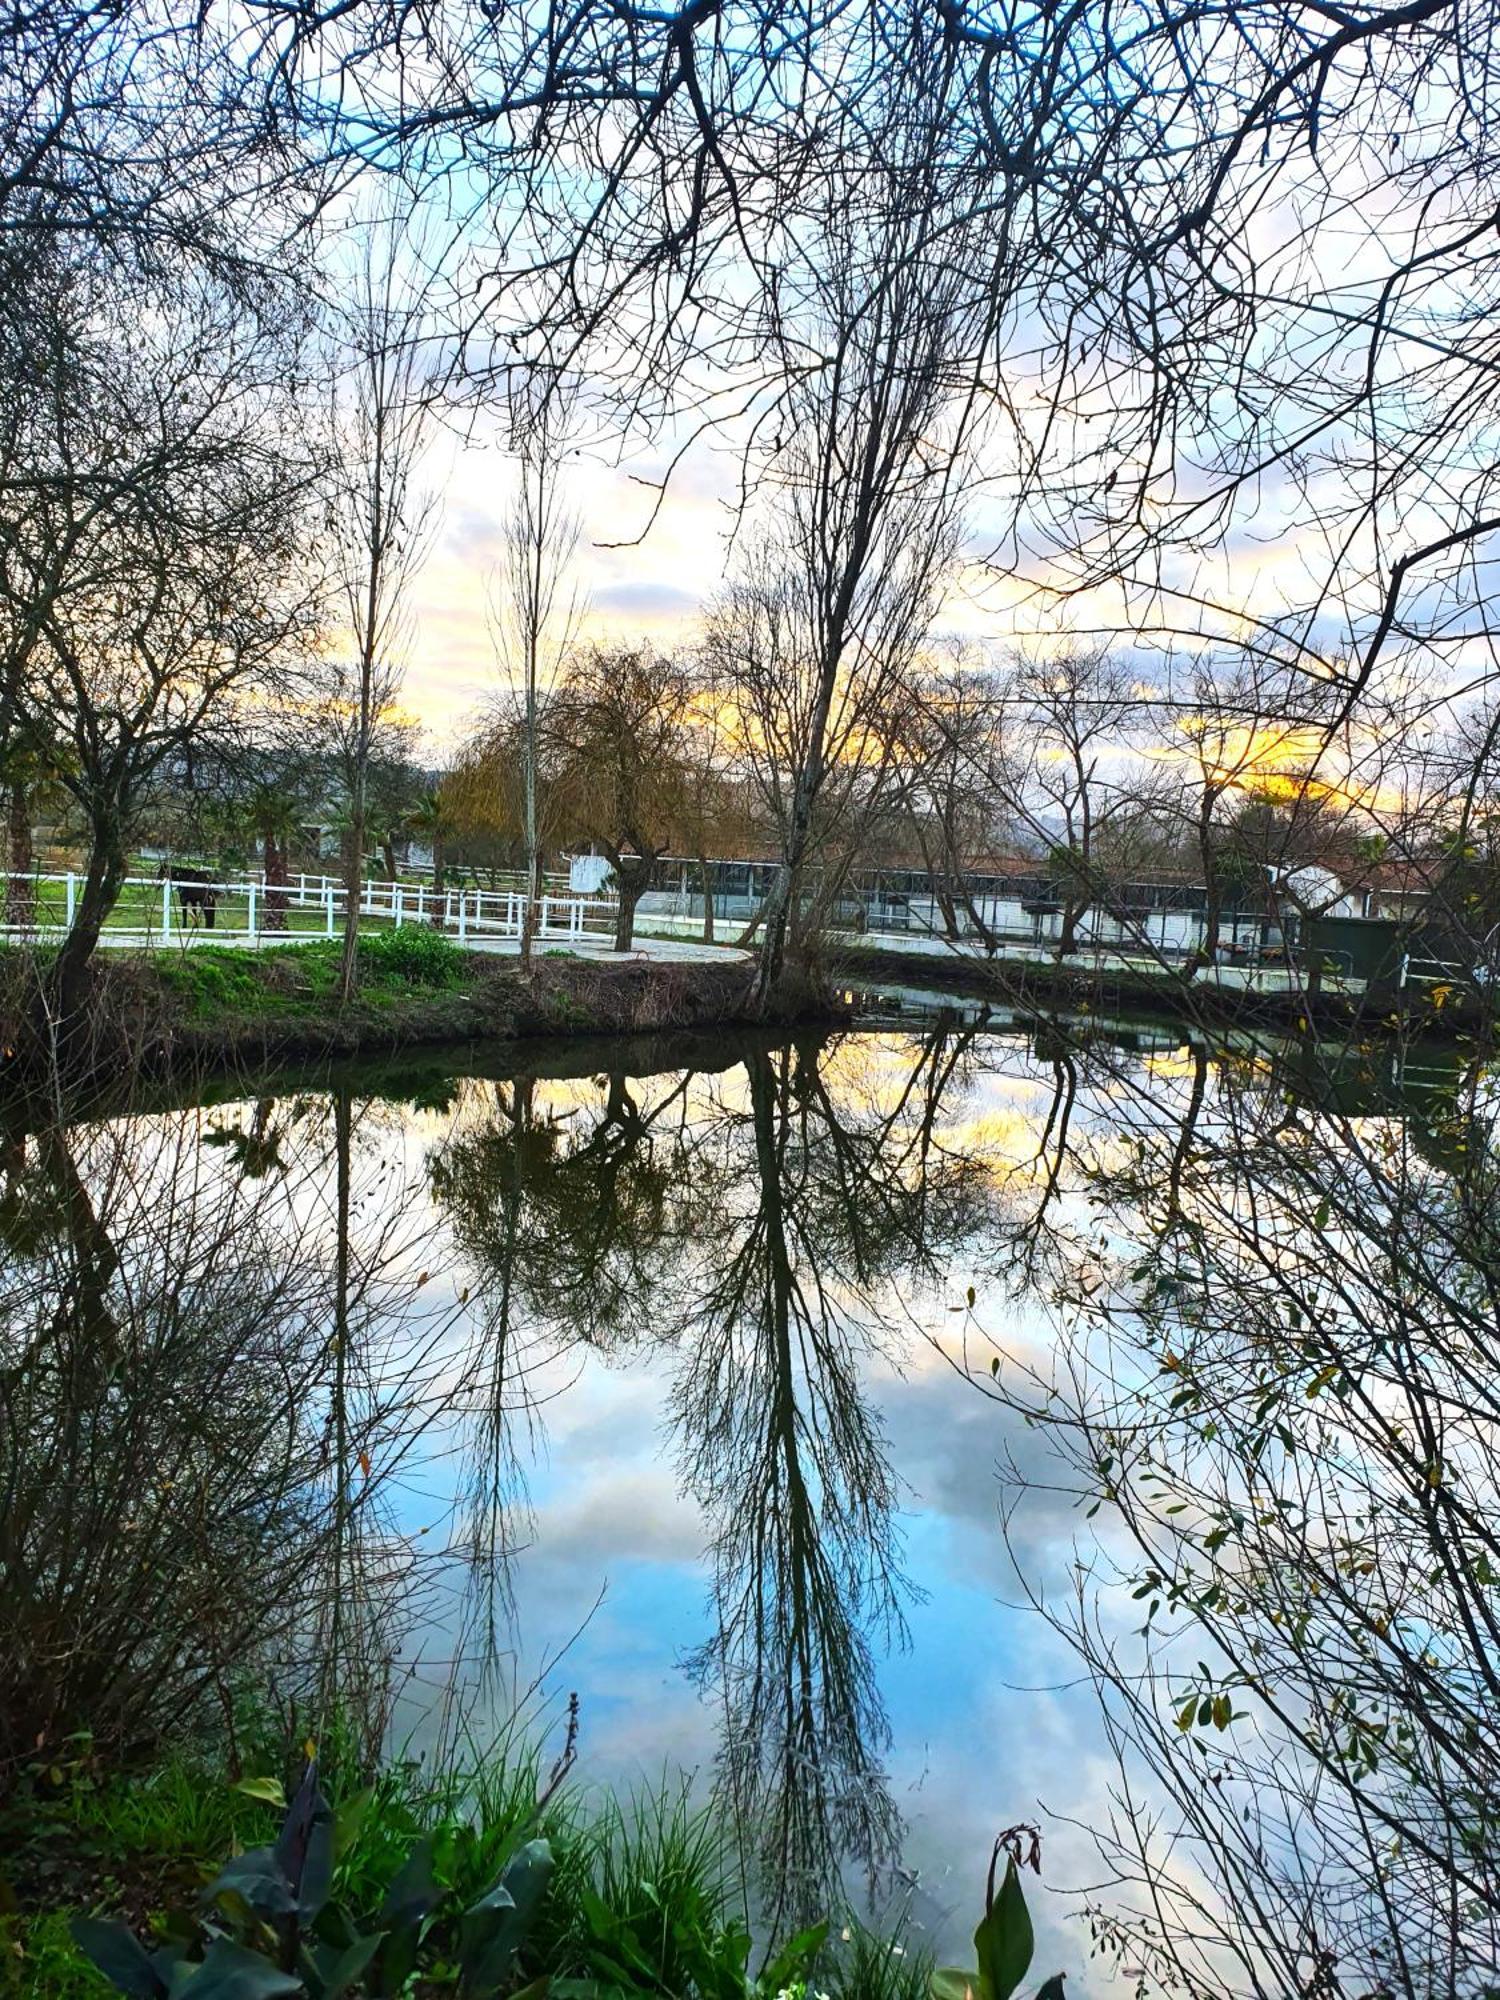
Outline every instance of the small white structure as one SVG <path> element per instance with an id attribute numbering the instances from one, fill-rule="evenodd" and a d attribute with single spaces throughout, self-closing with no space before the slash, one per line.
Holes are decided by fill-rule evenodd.
<path id="1" fill-rule="evenodd" d="M 569 867 L 569 890 L 572 895 L 593 896 L 599 894 L 612 872 L 607 857 L 591 853 L 571 856 Z"/>

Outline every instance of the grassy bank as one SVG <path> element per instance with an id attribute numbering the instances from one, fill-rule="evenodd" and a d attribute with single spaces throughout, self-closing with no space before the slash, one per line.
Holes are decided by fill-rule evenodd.
<path id="1" fill-rule="evenodd" d="M 362 942 L 360 992 L 346 1005 L 339 998 L 339 945 L 323 941 L 260 950 L 205 946 L 170 951 L 98 954 L 86 1015 L 73 1039 L 85 1066 L 103 1075 L 209 1074 L 279 1061 L 391 1052 L 446 1043 L 544 1036 L 629 1035 L 750 1022 L 753 967 L 741 958 L 682 962 L 606 962 L 553 949 L 541 953 L 527 972 L 513 959 L 469 951 L 430 929 L 415 926 L 373 935 Z M 45 1051 L 45 952 L 0 950 L 0 1032 L 13 1069 L 34 1066 Z M 769 1019 L 777 1023 L 837 1019 L 839 1010 L 809 982 L 788 981 Z"/>
<path id="2" fill-rule="evenodd" d="M 616 1798 L 557 1783 L 535 1756 L 515 1753 L 432 1770 L 417 1760 L 398 1760 L 366 1786 L 324 1770 L 332 1867 L 316 1922 L 307 1919 L 309 1962 L 342 1931 L 386 1940 L 381 1953 L 342 1990 L 348 1993 L 520 1991 L 541 1980 L 571 1992 L 721 2000 L 815 1989 L 835 2000 L 927 2000 L 931 1966 L 916 1940 L 896 1932 L 880 1939 L 838 1909 L 812 1931 L 750 1943 L 731 1844 L 713 1814 L 672 1789 Z M 82 1950 L 102 1920 L 117 1921 L 150 1953 L 176 1939 L 193 1964 L 219 1936 L 274 1960 L 285 1956 L 276 1918 L 258 1923 L 256 1890 L 224 1889 L 226 1862 L 242 1883 L 290 1818 L 280 1771 L 258 1770 L 237 1782 L 210 1764 L 175 1760 L 144 1779 L 92 1781 L 84 1759 L 50 1789 L 13 1806 L 0 1828 L 6 1847 L 6 1914 L 0 1917 L 0 1992 L 29 2000 L 91 2000 L 116 1990 Z M 481 1908 L 503 1875 L 513 1888 L 537 1841 L 546 1843 L 545 1884 L 494 1987 L 461 1972 Z M 403 1931 L 402 1907 L 423 1909 L 411 1933 L 414 1962 L 398 1980 L 382 1961 Z M 307 1985 L 244 1984 L 235 1993 L 317 1991 L 310 1974 Z M 186 1988 L 220 1991 L 205 1969 Z M 130 1943 L 115 1931 L 116 1952 Z"/>

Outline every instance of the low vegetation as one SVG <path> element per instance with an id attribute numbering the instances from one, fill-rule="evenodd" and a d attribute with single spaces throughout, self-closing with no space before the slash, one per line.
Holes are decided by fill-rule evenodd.
<path id="1" fill-rule="evenodd" d="M 995 1849 L 1008 1857 L 998 1893 L 993 1862 L 972 1972 L 939 1971 L 903 1925 L 883 1937 L 852 1918 L 756 1945 L 734 1897 L 730 1847 L 722 1827 L 678 1790 L 594 1803 L 564 1788 L 567 1757 L 544 1777 L 534 1756 L 494 1757 L 432 1769 L 418 1759 L 398 1759 L 367 1784 L 353 1785 L 336 1752 L 326 1781 L 309 1762 L 288 1804 L 277 1774 L 231 1780 L 222 1769 L 179 1759 L 141 1779 L 94 1783 L 85 1757 L 9 1812 L 11 1914 L 4 1919 L 4 1990 L 36 2000 L 121 1992 L 149 2000 L 187 1993 L 195 2000 L 454 1993 L 472 1999 L 513 1992 L 580 2000 L 629 1995 L 659 2000 L 804 2000 L 1009 2000 L 1030 1966 L 1033 1938 L 1017 1871 L 1018 1835 Z M 1042 1986 L 1037 2000 L 1062 2000 L 1060 1977 Z"/>
<path id="2" fill-rule="evenodd" d="M 554 1034 L 627 1034 L 743 1022 L 753 1014 L 749 969 L 740 959 L 700 963 L 601 963 L 580 955 L 547 953 L 524 972 L 515 959 L 470 951 L 424 925 L 376 934 L 361 943 L 361 982 L 354 1000 L 340 999 L 340 945 L 329 940 L 259 950 L 206 946 L 180 951 L 102 954 L 91 969 L 89 1003 L 63 1038 L 43 1004 L 51 955 L 45 950 L 0 949 L 0 1062 L 49 1088 L 59 1055 L 69 1076 L 91 1083 L 129 1075 L 200 1074 L 274 1060 L 375 1053 L 447 1043 Z M 800 976 L 782 981 L 772 1013 L 778 1022 L 839 1020 L 844 1012 L 820 980 Z"/>

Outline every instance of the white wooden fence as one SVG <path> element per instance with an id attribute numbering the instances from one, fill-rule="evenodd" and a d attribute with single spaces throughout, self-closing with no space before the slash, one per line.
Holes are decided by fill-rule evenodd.
<path id="1" fill-rule="evenodd" d="M 217 942 L 261 946 L 341 935 L 348 892 L 337 877 L 301 874 L 270 884 L 261 876 L 200 884 L 180 878 L 128 877 L 100 939 L 105 944 L 159 945 Z M 462 941 L 520 940 L 528 898 L 520 890 L 435 889 L 429 884 L 367 879 L 358 897 L 361 928 L 382 929 L 417 924 L 438 928 Z M 4 904 L 0 935 L 57 939 L 72 927 L 83 889 L 81 873 L 0 876 Z M 541 945 L 608 948 L 613 942 L 618 905 L 611 899 L 550 892 L 535 899 L 534 936 Z M 12 923 L 13 885 L 25 884 L 30 921 Z M 204 908 L 199 888 L 211 894 L 212 904 Z"/>

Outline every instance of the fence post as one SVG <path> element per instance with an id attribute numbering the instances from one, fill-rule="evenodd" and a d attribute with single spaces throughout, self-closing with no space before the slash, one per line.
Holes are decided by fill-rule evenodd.
<path id="1" fill-rule="evenodd" d="M 333 885 L 330 880 L 325 886 L 324 893 L 326 928 L 326 938 L 331 939 L 335 936 L 334 915 L 334 896 Z"/>
<path id="2" fill-rule="evenodd" d="M 252 878 L 248 884 L 248 935 L 253 946 L 257 940 L 257 882 Z"/>
<path id="3" fill-rule="evenodd" d="M 171 906 L 172 882 L 169 876 L 163 882 L 163 901 L 161 925 L 161 935 L 164 943 L 169 942 L 171 934 Z"/>
<path id="4" fill-rule="evenodd" d="M 466 941 L 467 932 L 467 892 L 461 888 L 458 893 L 458 936 L 460 942 Z"/>
<path id="5" fill-rule="evenodd" d="M 392 899 L 394 923 L 396 929 L 402 928 L 404 916 L 404 899 L 403 888 L 401 884 L 397 883 L 392 886 Z"/>
<path id="6" fill-rule="evenodd" d="M 69 871 L 66 877 L 66 897 L 65 901 L 66 915 L 66 926 L 71 930 L 74 921 L 76 890 L 76 878 L 73 872 Z"/>
<path id="7" fill-rule="evenodd" d="M 571 929 L 575 938 L 581 938 L 583 931 L 583 903 L 581 899 L 576 899 L 573 904 Z"/>

